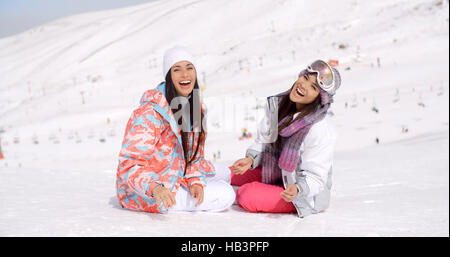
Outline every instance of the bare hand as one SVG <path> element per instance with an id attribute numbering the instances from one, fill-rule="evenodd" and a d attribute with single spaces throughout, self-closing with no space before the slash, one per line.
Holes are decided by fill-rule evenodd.
<path id="1" fill-rule="evenodd" d="M 232 172 L 236 174 L 241 175 L 245 173 L 252 165 L 253 164 L 253 160 L 252 159 L 247 157 L 248 158 L 243 158 L 236 161 L 232 166 Z"/>
<path id="2" fill-rule="evenodd" d="M 158 202 L 161 200 L 162 200 L 165 207 L 168 208 L 169 208 L 176 204 L 175 198 L 173 193 L 168 189 L 163 186 L 159 186 L 159 185 L 155 187 L 154 188 L 152 192 L 152 193 L 154 197 Z"/>
<path id="3" fill-rule="evenodd" d="M 286 202 L 291 202 L 296 198 L 298 193 L 298 189 L 296 185 L 294 184 L 289 184 L 284 191 L 280 193 L 280 194 Z"/>
<path id="4" fill-rule="evenodd" d="M 191 186 L 190 191 L 191 197 L 199 199 L 198 200 L 195 206 L 199 206 L 203 201 L 204 195 L 203 187 L 199 185 L 195 185 L 195 184 Z"/>

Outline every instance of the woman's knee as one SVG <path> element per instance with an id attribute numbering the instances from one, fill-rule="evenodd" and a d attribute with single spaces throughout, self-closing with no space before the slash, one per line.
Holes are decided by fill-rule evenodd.
<path id="1" fill-rule="evenodd" d="M 237 190 L 236 195 L 236 200 L 238 205 L 247 210 L 251 212 L 256 212 L 260 211 L 260 205 L 263 204 L 264 194 L 262 188 L 264 184 L 260 182 L 252 182 L 243 185 Z"/>
<path id="2" fill-rule="evenodd" d="M 205 191 L 205 201 L 207 201 L 208 208 L 212 211 L 221 211 L 226 209 L 230 207 L 235 201 L 236 195 L 231 185 L 223 181 L 215 181 L 206 186 Z"/>
<path id="3" fill-rule="evenodd" d="M 292 203 L 285 202 L 282 198 L 280 194 L 284 189 L 282 187 L 274 185 L 270 185 L 259 182 L 254 182 L 243 185 L 239 188 L 237 192 L 236 200 L 239 206 L 251 212 L 261 212 L 282 213 L 286 213 L 295 211 L 295 208 Z"/>
<path id="4" fill-rule="evenodd" d="M 223 194 L 223 202 L 226 203 L 227 208 L 231 206 L 234 202 L 236 198 L 236 194 L 234 190 L 230 184 L 222 181 L 221 183 L 223 188 L 222 190 Z"/>

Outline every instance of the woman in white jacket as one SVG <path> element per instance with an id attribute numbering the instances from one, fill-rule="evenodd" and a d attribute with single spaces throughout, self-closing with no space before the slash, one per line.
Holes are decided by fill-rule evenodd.
<path id="1" fill-rule="evenodd" d="M 302 218 L 310 214 L 324 211 L 329 206 L 333 158 L 336 136 L 335 130 L 327 118 L 327 113 L 336 91 L 342 82 L 338 71 L 322 60 L 317 60 L 300 73 L 298 79 L 290 89 L 278 95 L 269 97 L 266 110 L 266 116 L 259 125 L 257 138 L 255 143 L 247 149 L 246 157 L 235 162 L 232 167 L 233 174 L 231 181 L 232 185 L 240 186 L 237 191 L 236 200 L 239 206 L 251 212 L 262 212 L 285 213 L 296 212 Z"/>

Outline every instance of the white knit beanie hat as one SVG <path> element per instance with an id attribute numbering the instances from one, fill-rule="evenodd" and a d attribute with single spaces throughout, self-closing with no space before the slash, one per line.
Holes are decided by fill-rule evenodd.
<path id="1" fill-rule="evenodd" d="M 195 60 L 193 56 L 185 47 L 180 46 L 176 46 L 167 50 L 166 51 L 163 58 L 163 77 L 165 78 L 167 74 L 173 65 L 178 62 L 183 61 L 188 61 L 194 65 L 194 67 L 196 67 Z"/>

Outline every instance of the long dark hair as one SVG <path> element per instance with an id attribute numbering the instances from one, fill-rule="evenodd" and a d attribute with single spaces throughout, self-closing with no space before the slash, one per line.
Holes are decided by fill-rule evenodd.
<path id="1" fill-rule="evenodd" d="M 288 93 L 282 96 L 279 102 L 278 107 L 278 132 L 279 132 L 297 120 L 301 119 L 317 110 L 321 107 L 321 98 L 319 94 L 314 101 L 304 106 L 301 111 L 299 115 L 294 119 L 293 118 L 294 114 L 298 112 L 296 107 L 296 103 L 290 100 L 290 94 L 296 83 L 294 83 Z M 281 144 L 282 144 L 280 135 L 272 145 L 273 148 L 277 149 L 281 149 Z M 279 124 L 284 118 L 290 116 L 283 124 Z"/>
<path id="2" fill-rule="evenodd" d="M 186 163 L 184 173 L 186 173 L 187 168 L 196 158 L 198 154 L 199 147 L 205 142 L 206 138 L 206 133 L 202 125 L 204 117 L 201 108 L 201 102 L 200 97 L 195 97 L 193 94 L 194 90 L 199 90 L 199 86 L 196 78 L 193 90 L 190 95 L 188 99 L 190 108 L 189 113 L 190 117 L 188 127 L 194 131 L 194 127 L 199 127 L 199 132 L 192 133 L 192 140 L 193 144 L 189 147 L 193 148 L 189 149 L 188 145 L 189 139 L 189 131 L 183 131 L 183 128 L 181 131 L 182 146 L 184 154 L 185 162 Z M 166 76 L 165 81 L 166 85 L 165 90 L 165 95 L 170 107 L 170 104 L 175 97 L 179 96 L 176 90 L 171 77 L 171 72 L 170 69 Z M 201 118 L 199 122 L 194 119 L 194 106 L 200 107 Z M 194 143 L 195 133 L 199 133 L 195 150 L 194 152 L 195 141 Z M 171 109 L 174 113 L 179 110 L 179 105 L 178 107 Z M 180 125 L 181 117 L 180 120 L 177 120 L 177 124 Z M 189 152 L 193 152 L 193 156 L 189 156 Z"/>

